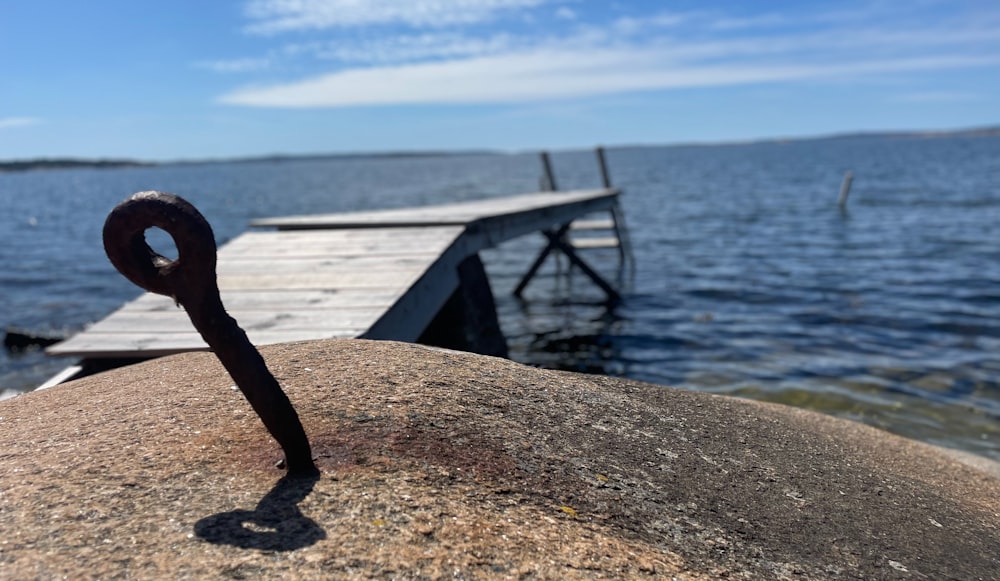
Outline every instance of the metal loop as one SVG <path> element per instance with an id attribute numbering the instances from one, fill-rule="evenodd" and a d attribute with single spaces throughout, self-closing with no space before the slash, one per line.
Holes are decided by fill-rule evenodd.
<path id="1" fill-rule="evenodd" d="M 211 226 L 196 208 L 185 200 L 172 194 L 154 191 L 136 193 L 121 203 L 109 214 L 104 226 L 103 235 L 105 250 L 113 265 L 129 280 L 148 291 L 177 298 L 183 295 L 211 290 L 215 286 L 216 258 L 216 245 Z M 164 229 L 173 239 L 178 249 L 178 259 L 171 260 L 155 252 L 146 242 L 145 231 L 153 227 Z M 204 284 L 211 284 L 210 289 L 200 289 Z"/>
<path id="2" fill-rule="evenodd" d="M 194 206 L 176 195 L 152 191 L 135 194 L 117 206 L 107 218 L 103 233 L 105 249 L 113 265 L 128 279 L 148 291 L 173 297 L 187 312 L 194 326 L 234 380 L 254 410 L 285 452 L 289 473 L 301 476 L 318 474 L 311 455 L 309 442 L 295 410 L 256 349 L 236 322 L 224 309 L 216 281 L 216 246 L 210 225 Z M 171 260 L 158 254 L 150 248 L 145 239 L 145 231 L 152 227 L 161 228 L 173 237 L 178 250 L 178 259 Z"/>

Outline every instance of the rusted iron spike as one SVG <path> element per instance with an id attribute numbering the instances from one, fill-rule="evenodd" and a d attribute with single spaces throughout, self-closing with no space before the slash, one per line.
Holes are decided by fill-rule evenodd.
<path id="1" fill-rule="evenodd" d="M 184 307 L 195 327 L 229 373 L 266 427 L 283 449 L 290 474 L 316 474 L 309 443 L 296 411 L 268 369 L 263 359 L 233 318 L 225 311 L 219 293 L 216 275 L 216 244 L 210 225 L 194 206 L 178 196 L 162 192 L 148 191 L 135 194 L 114 208 L 107 218 L 103 232 L 105 250 L 112 264 L 129 280 L 148 291 L 168 296 Z M 156 226 L 173 236 L 179 255 L 175 261 L 154 252 L 145 241 L 145 230 Z"/>

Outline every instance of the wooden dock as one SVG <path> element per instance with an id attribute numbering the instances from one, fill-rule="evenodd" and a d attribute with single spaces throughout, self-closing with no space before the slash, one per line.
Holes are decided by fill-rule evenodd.
<path id="1" fill-rule="evenodd" d="M 591 190 L 537 193 L 453 204 L 363 212 L 262 219 L 252 224 L 278 230 L 249 231 L 219 249 L 218 284 L 226 307 L 256 345 L 312 339 L 351 337 L 416 341 L 460 285 L 459 265 L 479 251 L 532 232 L 551 232 L 588 213 L 611 210 L 621 192 L 614 188 Z M 80 333 L 47 349 L 49 355 L 92 359 L 111 358 L 140 359 L 208 348 L 183 312 L 167 297 L 146 293 Z"/>

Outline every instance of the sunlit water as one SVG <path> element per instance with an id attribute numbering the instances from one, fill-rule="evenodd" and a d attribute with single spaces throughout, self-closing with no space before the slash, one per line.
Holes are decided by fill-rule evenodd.
<path id="1" fill-rule="evenodd" d="M 540 366 L 612 374 L 664 384 L 796 405 L 866 422 L 900 434 L 1000 458 L 1000 238 L 995 233 L 1000 215 L 1000 138 L 913 139 L 859 138 L 826 141 L 728 146 L 618 149 L 607 152 L 614 181 L 626 191 L 623 202 L 637 267 L 625 275 L 624 302 L 612 310 L 602 304 L 602 294 L 577 271 L 566 276 L 552 262 L 528 288 L 524 303 L 509 293 L 542 244 L 541 236 L 526 237 L 484 254 L 513 359 Z M 74 170 L 0 174 L 0 286 L 3 296 L 0 325 L 69 333 L 105 315 L 139 292 L 112 269 L 101 249 L 100 230 L 108 210 L 127 195 L 145 189 L 172 191 L 189 199 L 211 220 L 220 244 L 242 232 L 250 219 L 266 216 L 429 204 L 537 190 L 540 168 L 534 155 L 377 159 L 339 159 L 168 166 L 110 170 Z M 66 364 L 35 353 L 0 356 L 0 386 L 6 396 L 30 388 Z M 600 180 L 590 151 L 553 155 L 560 188 L 594 187 Z M 617 275 L 615 254 L 595 250 L 586 256 L 610 277 Z M 837 209 L 841 177 L 849 169 L 856 175 L 846 213 Z"/>

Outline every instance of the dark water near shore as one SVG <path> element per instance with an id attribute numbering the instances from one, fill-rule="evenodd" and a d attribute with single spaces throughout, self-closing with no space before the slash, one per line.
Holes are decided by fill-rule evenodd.
<path id="1" fill-rule="evenodd" d="M 510 291 L 541 245 L 541 236 L 521 239 L 484 255 L 514 359 L 540 366 L 605 373 L 694 389 L 788 403 L 870 423 L 896 433 L 1000 458 L 1000 138 L 899 139 L 856 138 L 824 141 L 723 146 L 617 149 L 607 152 L 614 181 L 627 191 L 623 199 L 638 268 L 628 277 L 624 303 L 611 311 L 601 304 L 602 295 L 578 273 L 560 277 L 553 265 L 528 288 L 526 303 L 510 298 Z M 99 231 L 110 207 L 136 190 L 159 189 L 186 196 L 210 219 L 220 244 L 244 231 L 249 220 L 264 216 L 442 203 L 537 190 L 540 167 L 534 155 L 280 161 L 0 174 L 0 256 L 0 325 L 66 332 L 84 327 L 139 293 L 106 262 Z M 6 396 L 31 388 L 67 363 L 32 353 L 16 356 L 0 352 L 0 391 Z M 560 188 L 592 187 L 600 182 L 591 152 L 567 152 L 553 155 Z M 848 212 L 840 213 L 835 202 L 844 171 L 856 173 Z M 605 272 L 614 273 L 614 255 L 588 254 Z"/>

